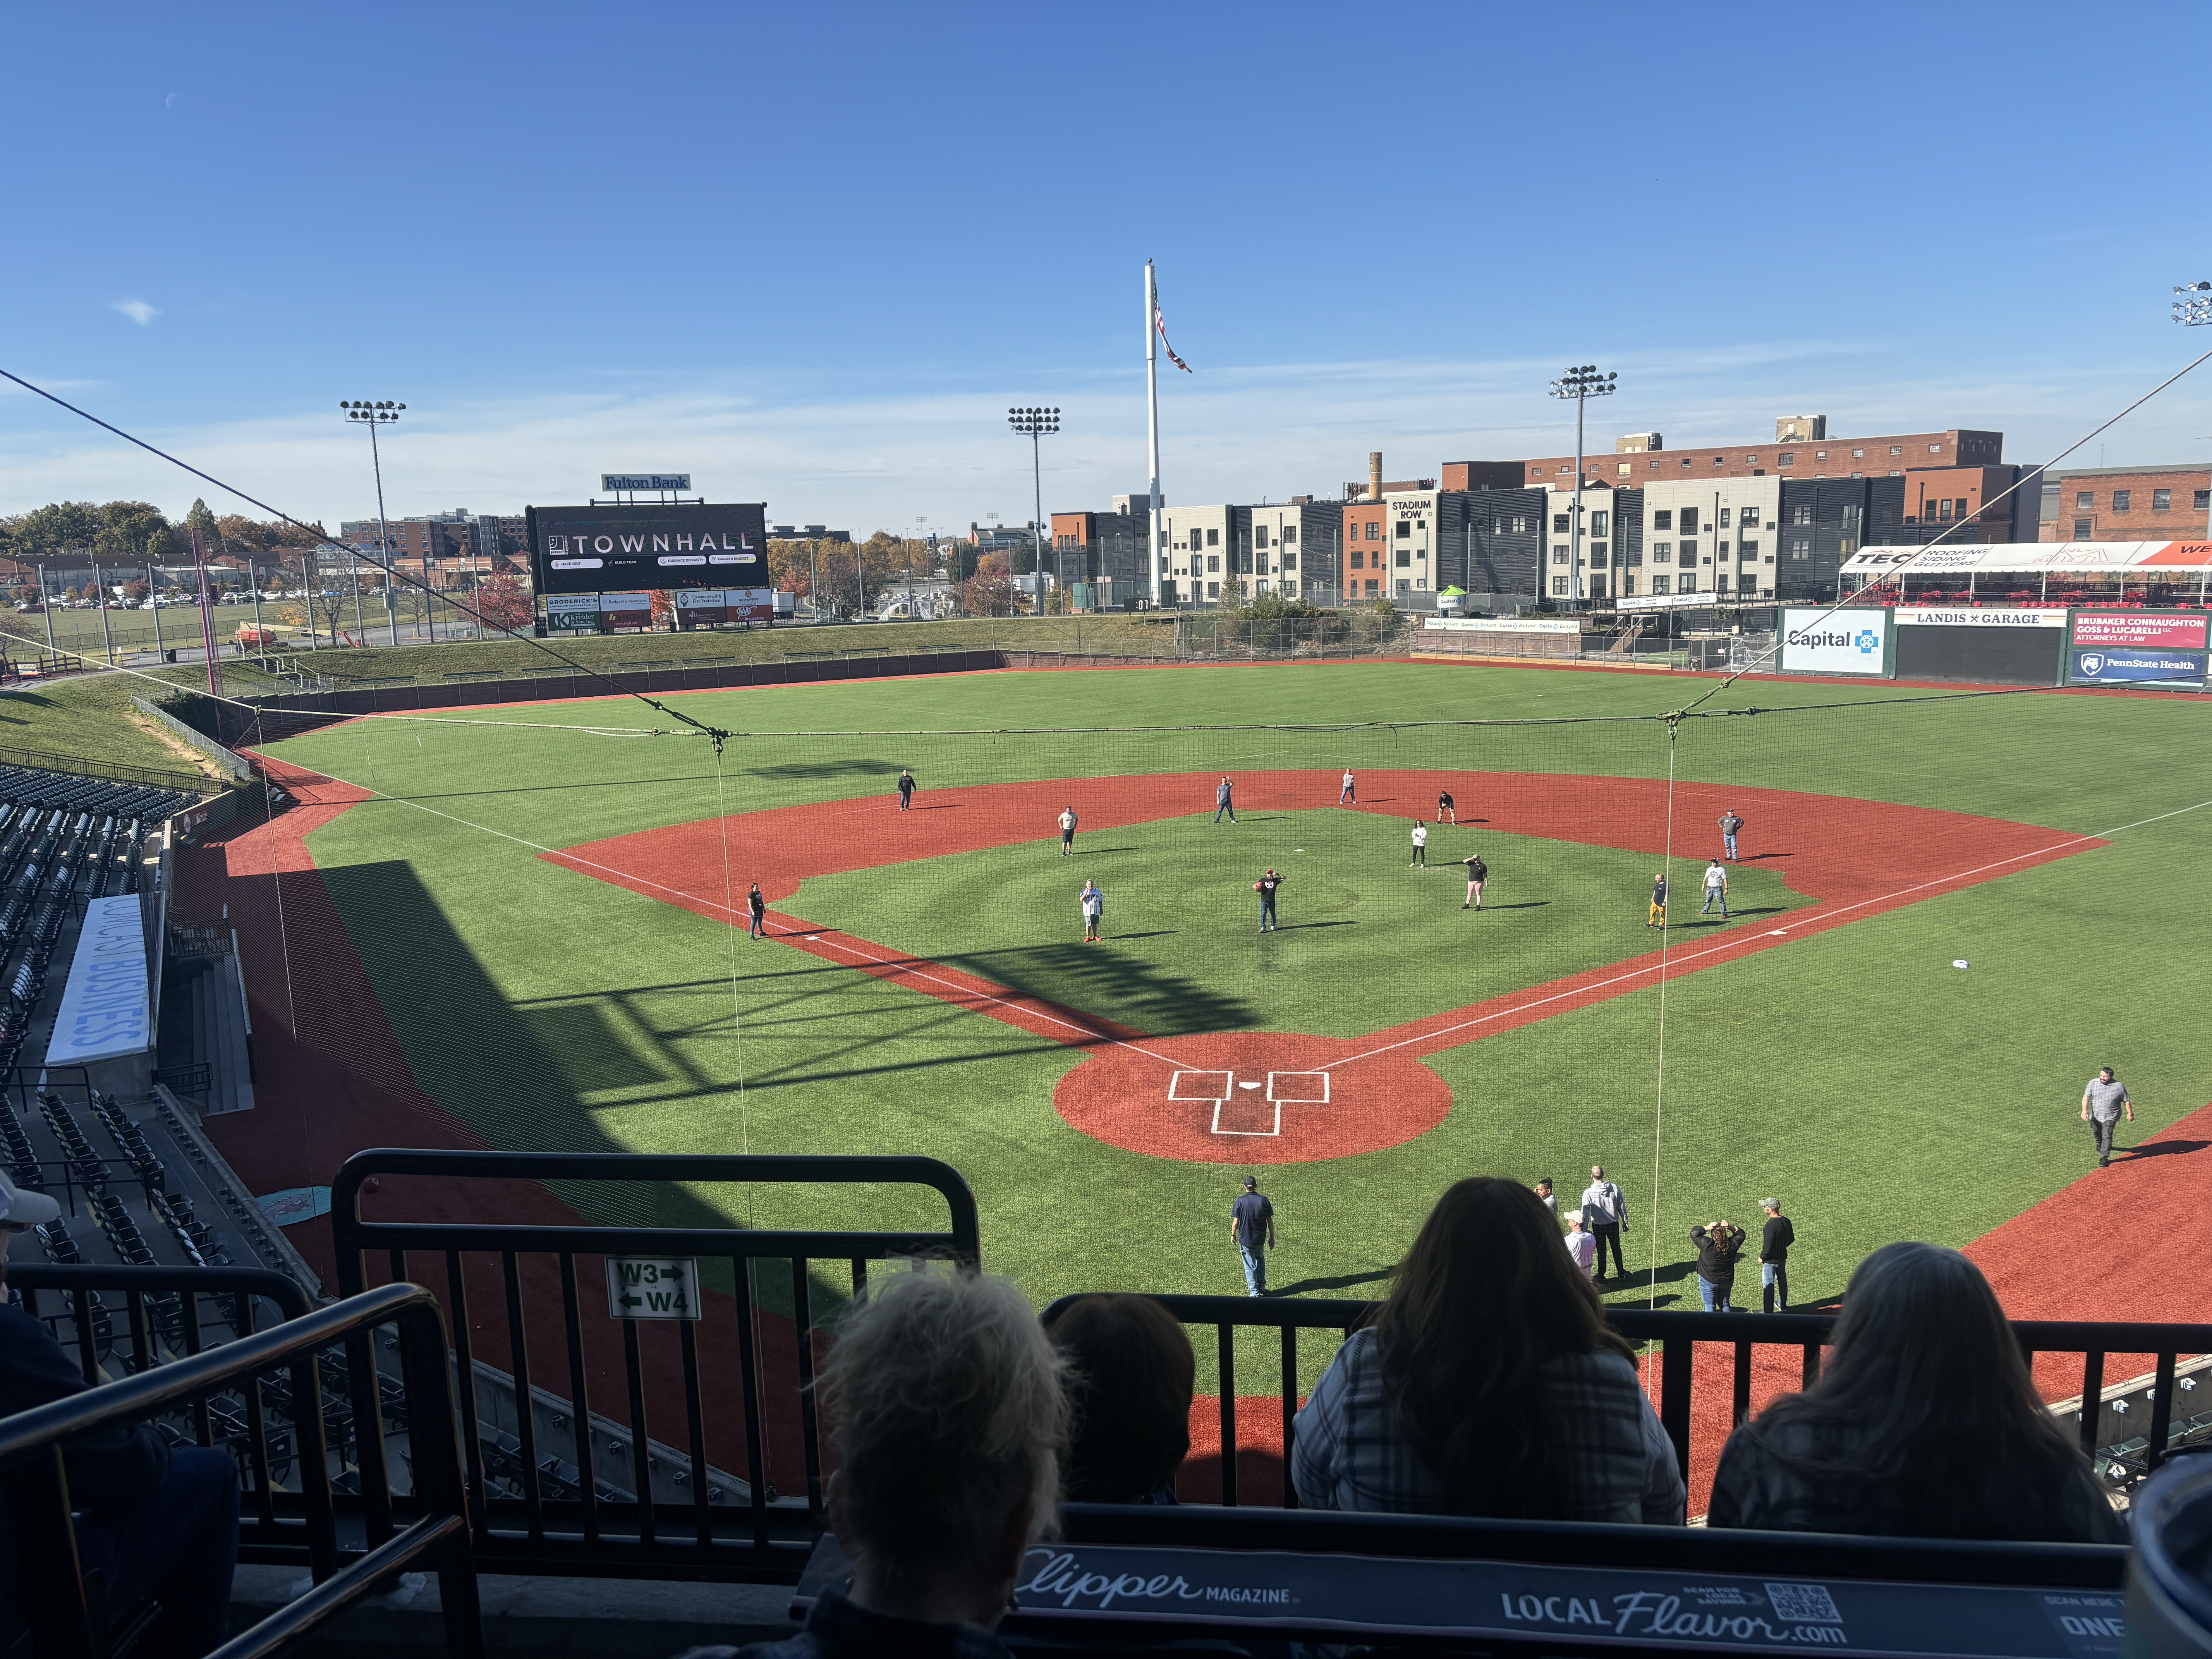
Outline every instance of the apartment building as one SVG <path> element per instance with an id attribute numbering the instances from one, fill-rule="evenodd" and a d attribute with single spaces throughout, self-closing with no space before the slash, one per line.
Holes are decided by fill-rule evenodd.
<path id="1" fill-rule="evenodd" d="M 2212 539 L 2212 468 L 2202 466 L 2047 469 L 2041 478 L 2032 533 L 2021 533 L 2008 539 L 2052 542 L 2109 540 Z"/>
<path id="2" fill-rule="evenodd" d="M 1585 478 L 1603 477 L 1617 484 L 1689 477 L 1719 478 L 1771 476 L 1856 477 L 1884 476 L 1918 468 L 1998 465 L 2002 460 L 2002 433 L 1956 428 L 1942 431 L 1844 439 L 1786 437 L 1772 443 L 1665 449 L 1660 434 L 1638 434 L 1621 440 L 1613 454 L 1585 454 Z M 1570 454 L 1534 459 L 1520 464 L 1519 482 L 1555 487 L 1563 480 L 1571 484 L 1575 458 Z M 1793 433 L 1814 424 L 1825 434 L 1825 416 L 1791 416 L 1778 422 L 1778 428 Z M 1447 467 L 1494 468 L 1499 463 L 1453 463 Z"/>

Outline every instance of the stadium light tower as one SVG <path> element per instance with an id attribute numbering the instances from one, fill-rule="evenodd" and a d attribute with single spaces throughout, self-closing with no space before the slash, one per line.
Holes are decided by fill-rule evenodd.
<path id="1" fill-rule="evenodd" d="M 1571 536 L 1571 586 L 1577 590 L 1583 587 L 1582 552 L 1583 514 L 1581 498 L 1583 478 L 1584 405 L 1589 398 L 1610 395 L 1614 390 L 1615 374 L 1600 374 L 1594 364 L 1570 368 L 1560 378 L 1549 383 L 1552 397 L 1574 400 L 1577 405 L 1576 464 Z M 1587 597 L 1578 592 L 1575 597 Z"/>
<path id="2" fill-rule="evenodd" d="M 388 541 L 388 527 L 380 478 L 380 457 L 376 434 L 380 424 L 397 421 L 405 407 L 404 403 L 343 401 L 339 405 L 348 421 L 367 425 L 370 435 L 379 509 L 380 540 L 380 561 L 386 570 L 386 598 L 392 645 L 398 645 L 397 595 Z M 427 545 L 425 571 L 427 579 Z"/>
<path id="3" fill-rule="evenodd" d="M 2173 288 L 2173 293 L 2178 296 L 2172 304 L 2172 320 L 2179 325 L 2194 326 L 2212 324 L 2212 281 L 2201 281 Z"/>
<path id="4" fill-rule="evenodd" d="M 1041 485 L 1041 437 L 1060 432 L 1060 409 L 1030 407 L 1009 409 L 1010 428 L 1018 435 L 1030 435 L 1032 440 L 1036 519 L 1032 522 L 1032 537 L 1039 574 L 1044 569 L 1042 538 L 1045 526 L 1042 508 Z M 1041 608 L 1042 597 L 1041 587 L 1038 597 Z"/>

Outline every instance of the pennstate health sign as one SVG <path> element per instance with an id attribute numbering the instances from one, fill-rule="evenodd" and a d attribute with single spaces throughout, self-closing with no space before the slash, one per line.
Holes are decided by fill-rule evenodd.
<path id="1" fill-rule="evenodd" d="M 1789 609 L 1783 611 L 1781 666 L 1784 672 L 1879 676 L 1887 672 L 1889 614 L 1882 610 L 1844 606 L 1835 610 Z"/>
<path id="2" fill-rule="evenodd" d="M 526 507 L 533 578 L 541 595 L 767 585 L 765 504 L 668 504 Z"/>

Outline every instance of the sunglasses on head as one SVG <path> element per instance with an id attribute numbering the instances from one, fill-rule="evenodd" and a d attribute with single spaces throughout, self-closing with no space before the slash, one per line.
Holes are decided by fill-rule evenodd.
<path id="1" fill-rule="evenodd" d="M 31 1231 L 33 1224 L 9 1220 L 0 1220 L 0 1231 L 10 1233 L 21 1233 Z"/>

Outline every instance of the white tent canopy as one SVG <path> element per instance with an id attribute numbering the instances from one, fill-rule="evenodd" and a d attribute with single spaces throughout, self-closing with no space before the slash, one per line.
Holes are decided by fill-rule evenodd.
<path id="1" fill-rule="evenodd" d="M 2141 580 L 2202 579 L 2212 568 L 2212 542 L 2090 542 L 1864 547 L 1847 558 L 1840 567 L 1843 573 L 1872 579 L 1893 576 L 2045 575 L 2134 577 Z"/>

